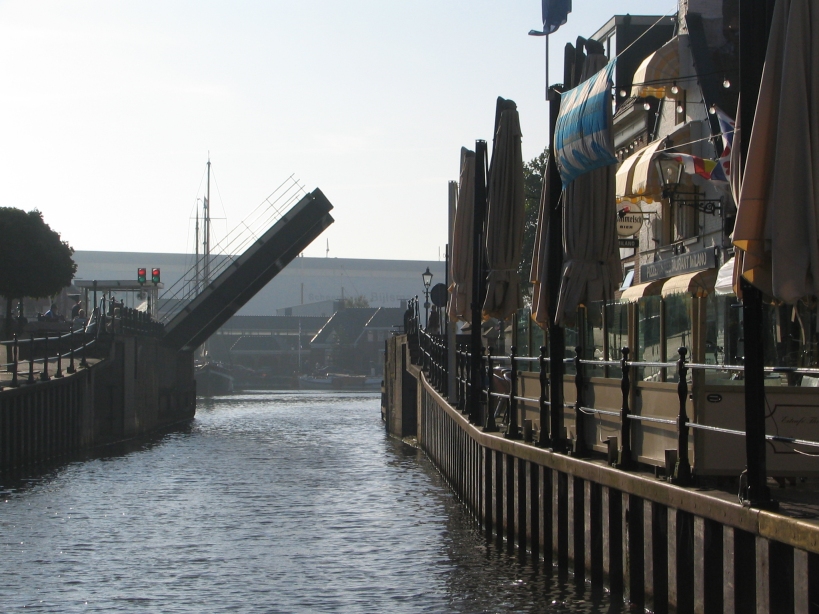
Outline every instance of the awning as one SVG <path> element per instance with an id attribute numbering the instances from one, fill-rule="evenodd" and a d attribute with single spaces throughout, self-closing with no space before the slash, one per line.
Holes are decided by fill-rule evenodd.
<path id="1" fill-rule="evenodd" d="M 714 284 L 717 274 L 717 269 L 707 269 L 704 270 L 677 276 L 669 279 L 663 284 L 661 295 L 665 297 L 675 294 L 688 294 L 693 297 L 702 297 L 706 296 L 714 290 Z"/>
<path id="2" fill-rule="evenodd" d="M 650 203 L 661 198 L 662 189 L 660 179 L 653 162 L 654 156 L 665 139 L 661 139 L 651 143 L 641 150 L 623 161 L 616 174 L 616 186 L 615 191 L 617 202 L 628 200 L 635 202 L 640 200 Z"/>
<path id="3" fill-rule="evenodd" d="M 636 302 L 639 298 L 647 296 L 654 296 L 659 295 L 662 287 L 665 280 L 656 280 L 654 281 L 640 284 L 627 288 L 620 297 L 620 301 L 631 302 Z"/>
<path id="4" fill-rule="evenodd" d="M 733 283 L 733 279 L 735 262 L 735 258 L 733 256 L 721 266 L 718 272 L 715 284 L 714 289 L 716 295 L 731 295 L 735 294 Z"/>
<path id="5" fill-rule="evenodd" d="M 644 59 L 634 74 L 631 96 L 636 97 L 649 97 L 664 98 L 666 94 L 666 86 L 679 77 L 679 43 L 678 38 L 674 37 L 659 49 Z"/>

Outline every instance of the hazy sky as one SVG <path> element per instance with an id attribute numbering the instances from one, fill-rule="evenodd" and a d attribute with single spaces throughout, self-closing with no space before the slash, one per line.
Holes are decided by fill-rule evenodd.
<path id="1" fill-rule="evenodd" d="M 334 205 L 335 224 L 304 253 L 324 257 L 327 239 L 332 257 L 436 260 L 446 241 L 447 181 L 457 179 L 460 146 L 474 147 L 475 139 L 491 140 L 496 96 L 515 99 L 521 116 L 524 161 L 535 157 L 547 144 L 547 106 L 544 100 L 544 41 L 526 34 L 541 25 L 539 0 L 372 0 L 90 1 L 0 0 L 0 205 L 42 210 L 46 221 L 78 250 L 192 252 L 194 207 L 204 192 L 204 171 L 209 151 L 213 166 L 212 211 L 216 235 L 236 225 L 286 178 L 294 173 L 308 191 L 318 186 Z M 675 10 L 677 0 L 576 0 L 567 24 L 551 37 L 551 82 L 562 80 L 562 46 L 578 36 L 589 36 L 615 14 L 665 14 Z"/>

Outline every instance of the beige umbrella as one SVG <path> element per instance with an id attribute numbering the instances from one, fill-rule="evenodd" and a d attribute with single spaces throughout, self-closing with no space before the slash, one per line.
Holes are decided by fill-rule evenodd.
<path id="1" fill-rule="evenodd" d="M 819 174 L 819 38 L 814 33 L 819 32 L 819 5 L 803 0 L 779 0 L 775 6 L 756 112 L 750 138 L 733 239 L 734 245 L 742 251 L 743 260 L 741 272 L 746 279 L 764 292 L 788 303 L 795 303 L 800 297 L 819 294 L 819 192 L 815 182 Z"/>
<path id="2" fill-rule="evenodd" d="M 504 320 L 515 313 L 522 305 L 519 276 L 517 269 L 520 263 L 525 216 L 523 166 L 521 147 L 521 133 L 517 108 L 513 101 L 499 98 L 497 104 L 495 137 L 489 174 L 488 199 L 488 212 L 486 228 L 486 255 L 488 267 L 487 293 L 483 308 L 484 316 Z"/>
<path id="3" fill-rule="evenodd" d="M 565 203 L 563 233 L 564 261 L 562 278 L 556 313 L 557 324 L 573 326 L 578 305 L 595 301 L 612 299 L 622 277 L 617 240 L 615 194 L 615 165 L 610 165 L 593 170 L 579 176 L 566 187 L 564 194 Z M 607 58 L 602 54 L 593 53 L 588 55 L 585 61 L 581 82 L 590 78 L 606 66 Z M 609 128 L 612 116 L 609 114 Z"/>
<path id="4" fill-rule="evenodd" d="M 451 321 L 471 321 L 472 277 L 473 248 L 475 161 L 475 153 L 462 147 L 458 197 L 454 223 L 452 253 L 450 264 L 451 283 L 449 287 L 450 297 L 447 313 Z"/>
<path id="5" fill-rule="evenodd" d="M 532 294 L 532 312 L 531 317 L 540 327 L 545 329 L 549 323 L 549 285 L 548 275 L 549 233 L 548 229 L 549 221 L 549 195 L 550 191 L 549 170 L 549 159 L 547 156 L 542 182 L 542 186 L 530 276 L 530 280 L 533 285 Z"/>

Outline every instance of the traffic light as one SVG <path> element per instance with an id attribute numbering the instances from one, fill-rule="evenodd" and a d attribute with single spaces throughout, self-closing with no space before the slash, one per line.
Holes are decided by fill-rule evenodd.
<path id="1" fill-rule="evenodd" d="M 152 268 L 152 283 L 156 284 L 160 283 L 160 269 L 158 268 Z"/>
<path id="2" fill-rule="evenodd" d="M 147 279 L 146 274 L 146 268 L 138 268 L 137 276 L 137 280 L 139 284 L 145 284 Z"/>

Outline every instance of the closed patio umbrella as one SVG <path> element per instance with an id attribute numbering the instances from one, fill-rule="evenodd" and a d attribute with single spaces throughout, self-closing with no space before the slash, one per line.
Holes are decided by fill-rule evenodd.
<path id="1" fill-rule="evenodd" d="M 614 292 L 619 285 L 622 277 L 617 240 L 615 194 L 615 165 L 609 165 L 597 168 L 575 178 L 566 188 L 564 194 L 564 222 L 563 229 L 564 263 L 556 316 L 558 325 L 573 325 L 578 305 L 600 300 L 613 298 Z M 581 80 L 586 81 L 607 65 L 607 57 L 601 53 L 590 53 L 586 59 Z M 609 111 L 608 122 L 611 127 L 611 115 Z"/>
<path id="2" fill-rule="evenodd" d="M 470 322 L 472 318 L 471 302 L 472 294 L 473 230 L 475 157 L 475 153 L 465 148 L 461 148 L 461 158 L 458 196 L 454 223 L 452 252 L 450 265 L 451 281 L 449 288 L 450 297 L 447 312 L 451 322 L 461 321 Z"/>
<path id="3" fill-rule="evenodd" d="M 819 4 L 802 0 L 779 0 L 775 6 L 756 112 L 750 138 L 733 239 L 734 245 L 742 251 L 741 272 L 746 279 L 765 293 L 788 303 L 794 303 L 801 297 L 819 294 L 819 165 L 819 35 Z"/>
<path id="4" fill-rule="evenodd" d="M 517 269 L 520 263 L 525 216 L 523 166 L 521 147 L 521 133 L 517 108 L 513 101 L 498 98 L 497 104 L 495 134 L 489 175 L 488 198 L 488 212 L 486 230 L 486 254 L 488 267 L 487 292 L 483 308 L 484 316 L 504 320 L 515 313 L 522 305 L 519 275 Z"/>
<path id="5" fill-rule="evenodd" d="M 549 233 L 548 227 L 549 221 L 549 196 L 550 192 L 549 169 L 549 158 L 544 166 L 544 175 L 542 181 L 542 187 L 531 268 L 530 279 L 532 285 L 532 318 L 540 327 L 545 329 L 549 323 L 549 282 L 548 275 Z"/>

